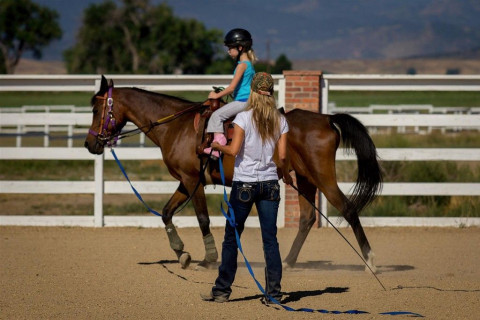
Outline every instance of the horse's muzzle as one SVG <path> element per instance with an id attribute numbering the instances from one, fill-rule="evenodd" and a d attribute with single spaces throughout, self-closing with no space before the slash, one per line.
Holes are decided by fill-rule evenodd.
<path id="1" fill-rule="evenodd" d="M 98 143 L 98 140 L 94 139 L 96 140 L 92 143 L 87 140 L 85 141 L 84 145 L 90 153 L 98 155 L 102 154 L 104 150 L 104 146 L 102 144 Z"/>

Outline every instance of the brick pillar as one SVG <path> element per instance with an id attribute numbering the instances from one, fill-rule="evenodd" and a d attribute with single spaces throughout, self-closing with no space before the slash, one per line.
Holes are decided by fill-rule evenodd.
<path id="1" fill-rule="evenodd" d="M 320 112 L 322 99 L 321 94 L 321 87 L 322 71 L 316 71 L 288 70 L 283 72 L 285 79 L 285 111 L 287 112 L 296 109 L 303 109 L 316 112 Z M 291 187 L 286 185 L 285 196 L 285 227 L 294 227 L 298 228 L 299 224 L 300 213 L 298 201 L 298 193 Z M 296 180 L 293 175 L 293 180 L 296 185 Z M 319 221 L 318 214 L 317 215 L 317 221 Z"/>

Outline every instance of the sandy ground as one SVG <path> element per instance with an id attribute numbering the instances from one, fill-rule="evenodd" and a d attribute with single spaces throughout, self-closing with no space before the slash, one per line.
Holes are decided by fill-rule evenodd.
<path id="1" fill-rule="evenodd" d="M 329 314 L 286 311 L 277 307 L 264 306 L 260 301 L 260 293 L 242 260 L 230 301 L 224 304 L 200 301 L 199 292 L 209 292 L 218 270 L 195 271 L 194 266 L 204 255 L 200 231 L 196 228 L 187 228 L 178 230 L 195 262 L 186 270 L 180 268 L 169 246 L 164 230 L 133 228 L 62 228 L 37 227 L 0 227 L 0 282 L 1 286 L 0 319 L 236 319 L 365 319 L 407 319 L 408 315 L 383 315 L 379 313 L 395 311 L 410 311 L 432 319 L 478 319 L 480 308 L 480 228 L 367 228 L 366 233 L 375 252 L 379 269 L 378 277 L 386 288 L 385 291 L 370 273 L 365 272 L 361 261 L 333 229 L 314 229 L 310 234 L 294 269 L 285 271 L 282 283 L 285 294 L 285 304 L 293 308 L 325 309 L 331 311 L 362 310 L 369 314 Z M 257 277 L 263 285 L 263 255 L 259 229 L 246 229 L 243 238 L 243 247 Z M 295 229 L 280 229 L 279 238 L 282 256 L 286 255 L 296 233 Z M 220 250 L 223 233 L 222 228 L 214 228 L 213 232 Z M 351 229 L 340 229 L 350 241 L 354 241 Z"/>

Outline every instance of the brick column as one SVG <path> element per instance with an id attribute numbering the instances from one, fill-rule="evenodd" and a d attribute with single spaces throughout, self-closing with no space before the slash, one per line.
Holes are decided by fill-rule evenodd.
<path id="1" fill-rule="evenodd" d="M 285 79 L 285 111 L 287 112 L 296 109 L 303 109 L 316 112 L 320 112 L 322 99 L 321 94 L 321 87 L 322 71 L 316 71 L 288 70 L 283 72 Z M 298 201 L 298 193 L 291 187 L 287 185 L 285 192 L 285 227 L 294 227 L 298 228 L 299 224 L 300 213 Z M 296 185 L 296 180 L 293 174 L 293 180 Z M 317 215 L 317 221 L 319 221 L 318 214 Z M 318 198 L 316 202 L 318 203 Z"/>

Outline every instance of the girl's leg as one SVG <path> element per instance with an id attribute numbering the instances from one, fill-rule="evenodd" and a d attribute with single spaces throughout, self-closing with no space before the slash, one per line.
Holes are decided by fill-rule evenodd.
<path id="1" fill-rule="evenodd" d="M 227 141 L 224 132 L 223 122 L 228 119 L 234 116 L 238 113 L 244 110 L 246 106 L 246 102 L 238 101 L 233 101 L 216 110 L 210 117 L 206 131 L 210 133 L 214 133 L 214 141 L 218 142 L 221 145 L 226 145 Z M 212 154 L 212 156 L 218 158 L 221 154 L 217 151 L 212 151 L 210 147 L 204 149 L 204 154 Z"/>
<path id="2" fill-rule="evenodd" d="M 245 110 L 246 102 L 238 101 L 234 101 L 227 104 L 213 112 L 208 122 L 207 129 L 206 131 L 210 133 L 224 133 L 223 122 L 226 120 L 234 116 L 238 113 Z"/>

